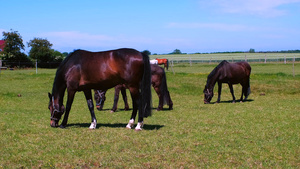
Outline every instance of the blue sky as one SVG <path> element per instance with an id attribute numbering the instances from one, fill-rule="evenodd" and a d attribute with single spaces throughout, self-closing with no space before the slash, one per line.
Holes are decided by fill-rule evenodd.
<path id="1" fill-rule="evenodd" d="M 93 51 L 101 51 L 125 47 L 134 48 L 141 51 L 148 50 L 153 53 L 163 54 L 172 52 L 176 48 L 186 53 L 207 52 L 240 51 L 247 51 L 252 48 L 258 51 L 300 49 L 300 0 L 150 0 L 44 0 L 0 0 L 0 10 L 2 14 L 0 20 L 1 40 L 3 31 L 7 32 L 11 29 L 20 33 L 26 46 L 28 42 L 34 38 L 45 38 L 53 44 L 52 48 L 61 52 L 70 52 L 76 49 L 83 49 Z M 26 48 L 26 54 L 30 49 Z"/>

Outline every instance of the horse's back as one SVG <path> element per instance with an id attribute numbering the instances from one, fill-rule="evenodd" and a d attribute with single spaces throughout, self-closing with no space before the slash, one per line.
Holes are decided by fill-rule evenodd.
<path id="1" fill-rule="evenodd" d="M 90 88 L 107 89 L 113 87 L 118 84 L 125 83 L 131 83 L 137 84 L 141 80 L 143 73 L 143 56 L 139 51 L 132 49 L 125 48 L 113 50 L 100 52 L 93 52 L 82 50 L 75 50 L 65 64 L 65 77 L 67 82 L 71 80 L 74 87 L 78 86 L 78 88 Z"/>

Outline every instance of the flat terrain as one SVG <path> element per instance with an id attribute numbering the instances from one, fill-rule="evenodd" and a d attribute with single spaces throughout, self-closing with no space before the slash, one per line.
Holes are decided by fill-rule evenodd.
<path id="1" fill-rule="evenodd" d="M 144 131 L 138 132 L 125 129 L 132 111 L 123 111 L 124 104 L 120 100 L 118 112 L 110 113 L 113 102 L 113 90 L 108 91 L 104 111 L 95 111 L 98 122 L 97 130 L 89 130 L 90 116 L 84 96 L 82 92 L 77 93 L 69 118 L 67 129 L 50 128 L 50 113 L 48 109 L 48 94 L 51 90 L 56 69 L 39 69 L 37 75 L 34 69 L 8 71 L 10 70 L 1 71 L 0 76 L 0 153 L 0 168 L 142 168 L 281 168 L 300 168 L 300 162 L 300 86 L 300 64 L 296 63 L 294 67 L 294 74 L 292 63 L 285 64 L 281 63 L 251 63 L 252 68 L 251 83 L 251 93 L 248 102 L 231 104 L 232 98 L 227 85 L 224 85 L 220 104 L 203 104 L 203 90 L 207 76 L 217 64 L 176 64 L 167 71 L 168 86 L 174 105 L 174 110 L 168 110 L 166 105 L 164 111 L 155 111 L 158 104 L 158 98 L 153 90 L 153 102 L 154 112 L 152 116 L 145 119 Z M 234 86 L 236 98 L 240 98 L 241 86 Z M 217 92 L 215 87 L 215 95 L 212 102 L 216 102 Z"/>

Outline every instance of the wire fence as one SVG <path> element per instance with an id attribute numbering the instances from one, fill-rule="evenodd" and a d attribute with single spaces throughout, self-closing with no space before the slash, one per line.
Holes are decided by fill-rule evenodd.
<path id="1" fill-rule="evenodd" d="M 182 63 L 188 63 L 191 65 L 194 63 L 219 63 L 224 60 L 231 62 L 245 61 L 249 62 L 266 63 L 285 63 L 300 62 L 300 54 L 290 54 L 291 53 L 284 55 L 285 54 L 278 55 L 280 54 L 268 54 L 270 55 L 264 54 L 259 55 L 257 54 L 251 54 L 247 55 L 247 54 L 243 55 L 239 54 L 214 54 L 216 55 L 210 54 L 199 54 L 185 55 L 187 56 L 181 55 L 153 55 L 152 54 L 151 59 L 160 58 L 165 58 L 169 60 L 169 61 L 172 65 Z"/>
<path id="2" fill-rule="evenodd" d="M 258 53 L 250 54 L 234 54 L 229 53 L 227 54 L 191 54 L 169 55 L 150 55 L 150 59 L 160 58 L 164 58 L 168 59 L 170 64 L 174 66 L 176 64 L 190 64 L 191 67 L 193 63 L 205 63 L 209 64 L 214 63 L 219 63 L 224 60 L 231 62 L 245 61 L 249 62 L 266 63 L 287 63 L 300 62 L 300 53 L 274 53 L 262 54 Z M 2 69 L 29 68 L 57 68 L 61 62 L 32 62 L 16 61 L 12 61 L 0 60 L 0 68 Z"/>

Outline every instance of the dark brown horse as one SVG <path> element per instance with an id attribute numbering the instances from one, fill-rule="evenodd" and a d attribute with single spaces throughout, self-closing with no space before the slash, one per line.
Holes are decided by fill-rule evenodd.
<path id="1" fill-rule="evenodd" d="M 53 127 L 58 127 L 58 123 L 64 113 L 65 109 L 63 105 L 63 100 L 66 88 L 67 90 L 67 95 L 66 112 L 60 127 L 66 127 L 70 110 L 74 99 L 75 93 L 78 91 L 83 91 L 85 95 L 92 120 L 90 127 L 92 129 L 96 128 L 97 121 L 95 116 L 93 103 L 91 89 L 102 90 L 106 90 L 120 84 L 124 84 L 128 87 L 132 97 L 133 109 L 131 117 L 127 126 L 132 127 L 139 108 L 139 113 L 138 124 L 135 129 L 137 130 L 141 130 L 143 125 L 143 118 L 151 115 L 152 98 L 151 97 L 151 70 L 148 56 L 133 49 L 118 49 L 104 52 L 92 52 L 81 50 L 77 50 L 70 54 L 60 65 L 57 70 L 53 85 L 52 94 L 49 93 L 49 107 L 51 114 L 51 120 L 50 125 Z"/>
<path id="2" fill-rule="evenodd" d="M 245 96 L 244 101 L 246 100 L 250 93 L 250 77 L 251 69 L 250 65 L 246 62 L 244 62 L 230 63 L 224 60 L 208 75 L 207 82 L 205 86 L 204 93 L 204 103 L 210 103 L 211 100 L 214 94 L 213 95 L 213 90 L 216 83 L 217 81 L 218 83 L 218 96 L 217 103 L 221 102 L 220 101 L 221 92 L 222 88 L 222 83 L 226 83 L 228 84 L 233 98 L 233 102 L 235 102 L 235 98 L 232 84 L 239 84 L 239 82 L 242 86 L 242 94 L 240 100 L 241 101 L 243 101 L 243 95 Z"/>
<path id="3" fill-rule="evenodd" d="M 166 104 L 169 106 L 169 110 L 173 109 L 173 103 L 170 96 L 167 86 L 166 75 L 164 70 L 161 66 L 151 64 L 151 77 L 152 85 L 157 94 L 159 98 L 159 103 L 157 109 L 159 111 L 163 109 L 163 105 Z M 119 96 L 120 90 L 123 97 L 124 104 L 125 106 L 124 110 L 128 110 L 129 108 L 126 93 L 126 87 L 124 84 L 120 84 L 115 87 L 115 92 L 113 109 L 112 107 L 111 112 L 115 112 L 117 110 L 117 106 L 119 98 Z M 95 95 L 94 95 L 97 107 L 98 110 L 102 110 L 104 105 L 104 102 L 106 99 L 105 95 L 106 91 L 95 90 Z"/>

